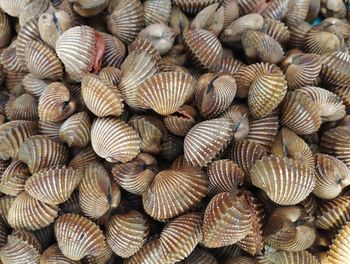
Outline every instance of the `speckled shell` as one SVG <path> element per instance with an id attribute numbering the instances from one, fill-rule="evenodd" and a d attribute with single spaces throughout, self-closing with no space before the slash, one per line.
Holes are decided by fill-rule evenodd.
<path id="1" fill-rule="evenodd" d="M 7 103 L 5 107 L 5 111 L 6 117 L 10 120 L 22 120 L 37 121 L 38 119 L 37 103 L 35 98 L 32 95 L 28 94 L 23 94 L 16 98 L 11 98 Z"/>
<path id="2" fill-rule="evenodd" d="M 195 14 L 205 7 L 214 3 L 218 3 L 222 1 L 220 0 L 192 0 L 194 1 L 188 0 L 172 0 L 173 4 L 181 8 L 185 13 L 190 14 Z"/>
<path id="3" fill-rule="evenodd" d="M 313 169 L 304 164 L 299 161 L 295 161 L 291 159 L 272 156 L 268 157 L 264 157 L 253 165 L 250 172 L 251 178 L 253 185 L 264 190 L 271 200 L 276 203 L 282 205 L 293 205 L 298 203 L 305 199 L 312 191 L 315 185 L 315 178 Z"/>
<path id="4" fill-rule="evenodd" d="M 118 38 L 108 34 L 103 34 L 103 36 L 105 43 L 105 53 L 103 57 L 103 63 L 102 61 L 103 66 L 105 66 L 120 67 L 120 66 L 124 59 L 126 54 L 126 49 L 124 43 L 119 39 Z"/>
<path id="5" fill-rule="evenodd" d="M 142 247 L 146 240 L 149 230 L 149 221 L 146 216 L 135 210 L 132 210 L 125 214 L 118 214 L 111 217 L 107 229 L 106 236 L 107 242 L 115 253 L 119 256 L 125 258 L 129 257 L 133 255 Z"/>
<path id="6" fill-rule="evenodd" d="M 58 215 L 58 207 L 55 205 L 49 205 L 37 200 L 25 192 L 18 195 L 12 204 L 10 209 L 8 213 L 8 222 L 10 226 L 16 229 L 24 228 L 31 230 L 35 230 L 43 228 L 54 222 L 55 219 Z"/>
<path id="7" fill-rule="evenodd" d="M 36 77 L 34 74 L 30 73 L 26 75 L 25 75 L 23 79 L 23 88 L 25 92 L 32 95 L 39 98 L 42 93 L 47 87 L 51 82 L 47 80 L 42 80 Z"/>
<path id="8" fill-rule="evenodd" d="M 17 196 L 19 194 L 23 191 L 24 191 L 24 186 L 26 181 L 30 175 L 27 165 L 17 160 L 13 160 L 5 170 L 1 176 L 0 189 L 1 192 L 5 194 L 13 196 Z"/>
<path id="9" fill-rule="evenodd" d="M 65 264 L 79 264 L 80 262 L 72 260 L 71 260 L 63 255 L 59 248 L 57 244 L 53 244 L 45 250 L 42 254 L 40 258 L 40 264 L 54 264 L 58 263 Z"/>
<path id="10" fill-rule="evenodd" d="M 92 125 L 91 132 L 91 143 L 94 150 L 99 156 L 105 159 L 110 162 L 117 162 L 115 161 L 127 162 L 133 159 L 139 153 L 141 141 L 139 136 L 135 130 L 130 126 L 123 121 L 115 118 L 96 118 Z"/>
<path id="11" fill-rule="evenodd" d="M 233 244 L 245 237 L 248 233 L 252 223 L 251 213 L 245 200 L 243 195 L 236 195 L 225 192 L 218 194 L 212 198 L 205 211 L 202 229 L 203 234 L 203 238 L 202 242 L 206 247 L 213 248 L 221 247 Z"/>
<path id="12" fill-rule="evenodd" d="M 321 74 L 322 79 L 329 84 L 334 86 L 339 85 L 350 85 L 349 71 L 350 73 L 350 55 L 347 53 L 339 51 L 330 53 L 323 58 L 323 64 Z"/>
<path id="13" fill-rule="evenodd" d="M 202 198 L 204 198 L 208 191 L 208 178 L 206 174 L 197 167 L 183 167 L 185 168 L 165 170 L 156 175 L 149 189 L 143 193 L 143 205 L 145 210 L 151 217 L 159 220 L 163 220 L 182 214 L 199 203 Z"/>
<path id="14" fill-rule="evenodd" d="M 138 251 L 131 257 L 125 260 L 125 264 L 138 264 L 142 263 L 146 264 L 147 263 L 158 264 L 162 264 L 164 263 L 162 259 L 163 254 L 163 250 L 159 239 L 155 240 L 154 240 L 147 243 Z"/>
<path id="15" fill-rule="evenodd" d="M 172 7 L 172 5 L 171 0 L 148 0 L 143 3 L 144 9 L 144 17 L 145 23 L 147 26 L 151 24 L 158 23 L 160 23 L 167 24 L 170 18 Z"/>
<path id="16" fill-rule="evenodd" d="M 52 140 L 45 136 L 39 135 L 37 136 L 33 136 L 24 142 L 19 149 L 18 158 L 28 165 L 30 172 L 33 173 L 37 172 L 45 168 L 48 168 L 55 165 L 63 165 L 67 161 L 68 157 L 68 149 L 63 145 Z"/>
<path id="17" fill-rule="evenodd" d="M 185 136 L 188 131 L 194 126 L 196 122 L 197 114 L 196 110 L 191 106 L 187 105 L 182 105 L 177 111 L 170 115 L 164 117 L 163 120 L 168 130 L 173 134 L 177 136 Z"/>
<path id="18" fill-rule="evenodd" d="M 339 232 L 333 241 L 328 252 L 327 251 L 328 255 L 327 259 L 329 263 L 336 264 L 348 263 L 350 260 L 349 248 L 350 240 L 349 242 L 350 234 L 350 222 L 347 223 L 347 224 L 342 227 L 339 231 Z"/>
<path id="19" fill-rule="evenodd" d="M 103 234 L 99 227 L 87 218 L 85 217 L 74 214 L 64 214 L 59 217 L 56 221 L 54 226 L 55 234 L 57 241 L 58 245 L 64 256 L 65 256 L 72 260 L 79 260 L 88 255 L 92 255 L 96 256 L 104 249 L 105 245 L 105 239 Z"/>
<path id="20" fill-rule="evenodd" d="M 202 167 L 206 165 L 213 159 L 225 148 L 232 138 L 234 131 L 234 123 L 232 119 L 226 118 L 216 118 L 196 124 L 186 135 L 184 142 L 184 152 L 186 160 L 195 166 L 200 166 Z"/>
<path id="21" fill-rule="evenodd" d="M 35 198 L 45 203 L 53 205 L 57 205 L 64 202 L 69 199 L 74 190 L 79 184 L 81 180 L 82 175 L 77 171 L 71 168 L 68 168 L 64 166 L 55 166 L 48 169 L 42 170 L 39 172 L 35 173 L 26 181 L 25 188 L 26 192 Z"/>
<path id="22" fill-rule="evenodd" d="M 138 89 L 139 97 L 139 104 L 142 105 L 142 108 L 151 109 L 162 115 L 169 115 L 173 113 L 179 109 L 184 103 L 192 97 L 194 92 L 195 86 L 195 82 L 194 78 L 190 75 L 186 73 L 180 72 L 164 72 L 155 75 L 147 79 L 144 83 L 140 85 Z"/>

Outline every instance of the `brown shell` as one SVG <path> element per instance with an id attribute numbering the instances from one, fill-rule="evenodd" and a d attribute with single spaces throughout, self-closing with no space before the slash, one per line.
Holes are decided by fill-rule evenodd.
<path id="1" fill-rule="evenodd" d="M 105 239 L 103 234 L 99 227 L 87 218 L 85 217 L 74 214 L 62 214 L 56 221 L 54 226 L 55 234 L 57 241 L 59 247 L 64 256 L 65 256 L 72 260 L 79 260 L 88 255 L 92 255 L 94 256 L 99 255 L 105 246 Z"/>
<path id="2" fill-rule="evenodd" d="M 199 264 L 218 264 L 218 262 L 214 256 L 206 250 L 199 247 L 196 247 L 189 256 L 179 263 L 182 264 L 190 264 L 194 263 Z"/>
<path id="3" fill-rule="evenodd" d="M 149 221 L 146 216 L 135 210 L 132 210 L 125 214 L 118 214 L 111 217 L 107 229 L 106 236 L 107 242 L 115 253 L 119 256 L 125 258 L 129 257 L 133 255 L 142 247 L 146 240 L 149 230 Z"/>
<path id="4" fill-rule="evenodd" d="M 53 264 L 57 263 L 66 264 L 79 264 L 80 262 L 72 260 L 64 256 L 60 250 L 60 249 L 57 244 L 53 244 L 45 250 L 42 254 L 40 258 L 40 264 Z"/>
<path id="5" fill-rule="evenodd" d="M 306 35 L 305 38 L 305 44 L 304 48 L 307 53 L 312 53 L 320 55 L 326 55 L 334 51 L 344 50 L 345 49 L 343 39 L 337 34 L 330 32 L 324 31 L 320 31 L 311 29 Z"/>
<path id="6" fill-rule="evenodd" d="M 202 167 L 206 165 L 218 155 L 225 148 L 232 138 L 234 131 L 234 123 L 232 119 L 228 118 L 217 118 L 213 119 L 199 123 L 193 127 L 191 129 L 186 135 L 184 142 L 184 152 L 186 160 L 195 166 L 200 166 Z"/>
<path id="7" fill-rule="evenodd" d="M 323 64 L 321 74 L 322 79 L 329 84 L 334 86 L 341 85 L 350 85 L 350 79 L 349 75 L 350 69 L 350 56 L 347 52 L 335 51 L 323 57 Z"/>
<path id="8" fill-rule="evenodd" d="M 197 116 L 197 112 L 196 111 L 192 106 L 188 105 L 182 105 L 177 111 L 170 115 L 164 117 L 163 120 L 168 130 L 173 134 L 179 136 L 185 136 L 188 131 L 195 125 Z"/>
<path id="9" fill-rule="evenodd" d="M 58 206 L 54 205 L 49 205 L 37 200 L 25 192 L 18 195 L 12 204 L 8 213 L 8 222 L 10 226 L 16 229 L 20 229 L 23 228 L 31 230 L 35 230 L 43 228 L 54 222 L 55 219 L 58 215 Z"/>
<path id="10" fill-rule="evenodd" d="M 109 1 L 105 0 L 99 0 L 85 1 L 73 0 L 74 6 L 73 7 L 75 12 L 76 12 L 81 16 L 86 17 L 90 17 L 95 16 L 102 12 L 107 6 L 109 3 Z"/>
<path id="11" fill-rule="evenodd" d="M 204 198 L 208 191 L 208 178 L 206 174 L 197 167 L 183 167 L 185 168 L 165 170 L 157 174 L 148 190 L 143 193 L 143 205 L 145 210 L 151 217 L 159 220 L 163 220 L 182 214 L 199 203 L 202 198 Z"/>
<path id="12" fill-rule="evenodd" d="M 238 2 L 234 0 L 222 0 L 220 4 L 224 9 L 224 28 L 225 28 L 240 16 L 239 11 L 240 11 L 239 8 Z"/>
<path id="13" fill-rule="evenodd" d="M 171 0 L 148 0 L 143 3 L 144 11 L 144 15 L 145 25 L 148 25 L 147 26 L 151 24 L 158 23 L 168 24 L 169 19 L 171 14 L 172 6 Z"/>
<path id="14" fill-rule="evenodd" d="M 37 121 L 38 119 L 37 103 L 35 98 L 32 95 L 28 94 L 23 94 L 18 97 L 14 98 L 11 98 L 7 103 L 5 107 L 5 111 L 6 115 L 9 120 L 24 120 Z"/>
<path id="15" fill-rule="evenodd" d="M 81 262 L 83 263 L 81 264 L 92 264 L 107 263 L 112 261 L 115 260 L 115 255 L 114 255 L 112 250 L 108 244 L 106 243 L 105 247 L 100 251 L 98 255 L 94 256 L 93 255 L 89 255 L 83 258 Z"/>
<path id="16" fill-rule="evenodd" d="M 269 198 L 274 202 L 281 205 L 293 205 L 298 203 L 305 199 L 312 191 L 315 185 L 315 178 L 313 169 L 301 162 L 286 158 L 271 156 L 269 157 L 264 157 L 253 165 L 250 171 L 250 174 L 253 185 L 265 191 Z"/>
<path id="17" fill-rule="evenodd" d="M 245 64 L 237 59 L 236 59 L 229 57 L 223 57 L 221 63 L 221 65 L 219 71 L 220 72 L 228 73 L 233 75 L 245 66 Z"/>
<path id="18" fill-rule="evenodd" d="M 350 234 L 350 222 L 347 223 L 347 224 L 342 227 L 339 231 L 339 232 L 333 241 L 328 252 L 327 251 L 328 255 L 327 259 L 329 263 L 339 264 L 344 263 L 348 263 L 350 260 L 349 248 L 350 240 L 349 242 Z"/>
<path id="19" fill-rule="evenodd" d="M 252 223 L 252 217 L 246 201 L 243 195 L 236 195 L 225 192 L 218 194 L 212 198 L 205 211 L 202 229 L 203 234 L 203 238 L 202 242 L 206 247 L 213 248 L 221 247 L 233 244 L 245 237 L 248 233 Z"/>
<path id="20" fill-rule="evenodd" d="M 2 247 L 7 244 L 7 239 L 9 231 L 4 221 L 1 218 L 0 223 L 0 246 Z"/>
<path id="21" fill-rule="evenodd" d="M 27 72 L 28 70 L 26 66 L 26 65 L 21 64 L 21 62 L 18 58 L 16 52 L 16 42 L 13 42 L 10 46 L 6 48 L 1 51 L 1 60 L 4 70 L 8 71 L 19 72 Z"/>
<path id="22" fill-rule="evenodd" d="M 331 2 L 325 1 L 321 1 L 321 5 L 320 12 L 323 16 L 327 17 L 344 18 L 345 18 L 346 14 L 347 8 L 344 2 L 339 0 L 336 0 Z"/>
<path id="23" fill-rule="evenodd" d="M 101 79 L 108 82 L 113 85 L 118 86 L 121 80 L 122 74 L 122 73 L 119 69 L 115 67 L 109 66 L 110 67 L 105 67 L 100 71 L 98 75 L 100 78 Z"/>
<path id="24" fill-rule="evenodd" d="M 267 253 L 267 259 L 266 256 L 261 257 L 263 258 L 258 257 L 258 263 L 271 263 L 296 264 L 318 264 L 320 263 L 318 259 L 310 253 L 307 251 L 299 251 L 295 252 L 283 251 L 276 251 L 278 252 Z M 268 262 L 263 262 L 263 261 L 267 261 Z"/>
<path id="25" fill-rule="evenodd" d="M 124 43 L 119 39 L 118 38 L 108 34 L 102 34 L 105 42 L 105 53 L 103 57 L 102 62 L 103 66 L 117 67 L 121 67 L 120 66 L 124 59 L 126 54 L 126 49 Z"/>
<path id="26" fill-rule="evenodd" d="M 159 239 L 155 240 L 154 240 L 147 243 L 138 251 L 131 257 L 125 260 L 124 263 L 127 264 L 134 264 L 147 263 L 158 264 L 162 264 L 164 263 L 162 259 L 163 253 L 163 249 Z"/>
<path id="27" fill-rule="evenodd" d="M 5 194 L 13 196 L 17 196 L 19 194 L 23 191 L 24 191 L 24 186 L 26 181 L 30 175 L 27 165 L 17 160 L 13 160 L 9 166 L 6 169 L 1 176 L 0 189 L 1 192 Z"/>
<path id="28" fill-rule="evenodd" d="M 9 226 L 8 221 L 8 213 L 13 203 L 16 198 L 17 197 L 6 196 L 4 196 L 0 198 L 0 215 L 2 220 Z"/>
<path id="29" fill-rule="evenodd" d="M 290 39 L 288 44 L 290 48 L 296 48 L 301 49 L 304 47 L 305 43 L 305 37 L 307 33 L 311 28 L 311 24 L 308 23 L 304 21 L 301 21 L 301 22 L 297 24 L 289 25 Z"/>
<path id="30" fill-rule="evenodd" d="M 197 13 L 204 8 L 209 5 L 220 2 L 222 0 L 192 0 L 194 1 L 188 0 L 172 0 L 173 4 L 181 8 L 185 13 L 190 14 L 195 14 Z"/>
<path id="31" fill-rule="evenodd" d="M 20 26 L 22 26 L 29 20 L 34 18 L 37 19 L 43 13 L 47 11 L 48 12 L 53 9 L 49 0 L 38 0 L 36 1 L 32 1 L 25 6 L 22 11 L 19 17 L 19 22 Z"/>
<path id="32" fill-rule="evenodd" d="M 60 142 L 59 132 L 60 128 L 63 123 L 63 122 L 56 123 L 50 122 L 44 122 L 39 120 L 38 125 L 38 131 L 40 135 L 44 135 L 55 141 Z"/>
<path id="33" fill-rule="evenodd" d="M 82 175 L 77 171 L 71 168 L 68 168 L 64 166 L 56 166 L 41 171 L 33 174 L 25 183 L 25 189 L 28 194 L 42 202 L 52 205 L 57 205 L 62 203 L 69 199 L 74 190 L 79 184 L 81 180 Z"/>
<path id="34" fill-rule="evenodd" d="M 184 149 L 183 142 L 184 142 L 183 138 L 178 137 L 171 135 L 173 134 L 168 134 L 165 138 L 162 144 L 162 149 L 160 155 L 161 158 L 166 160 L 168 161 L 172 161 L 181 154 L 183 153 Z"/>
<path id="35" fill-rule="evenodd" d="M 219 117 L 225 117 L 229 118 L 233 120 L 235 124 L 235 128 L 234 137 L 235 141 L 239 141 L 243 139 L 248 135 L 249 129 L 248 109 L 245 105 L 241 104 L 233 104 Z"/>
<path id="36" fill-rule="evenodd" d="M 77 190 L 73 192 L 69 199 L 65 202 L 59 205 L 60 209 L 63 213 L 72 213 L 82 215 L 82 210 L 80 205 L 79 196 L 79 191 Z"/>
<path id="37" fill-rule="evenodd" d="M 309 4 L 309 0 L 292 0 L 288 2 L 288 11 L 285 17 L 286 23 L 289 25 L 294 25 L 299 23 L 306 19 L 308 11 Z"/>
<path id="38" fill-rule="evenodd" d="M 181 45 L 184 43 L 184 32 L 185 32 L 189 29 L 190 25 L 190 22 L 188 18 L 182 11 L 180 8 L 174 5 L 172 6 L 172 10 L 170 18 L 170 25 L 175 31 L 177 36 L 176 41 L 177 42 Z"/>
<path id="39" fill-rule="evenodd" d="M 15 95 L 18 96 L 24 93 L 22 81 L 24 77 L 27 74 L 24 72 L 5 72 L 5 85 L 10 93 Z"/>
<path id="40" fill-rule="evenodd" d="M 348 111 L 350 108 L 350 91 L 349 86 L 337 86 L 332 89 L 332 92 L 338 96 L 342 101 L 345 106 L 346 110 Z"/>
<path id="41" fill-rule="evenodd" d="M 25 75 L 23 79 L 23 88 L 25 92 L 32 95 L 36 97 L 40 97 L 40 96 L 47 87 L 51 82 L 51 81 L 46 80 L 42 80 L 36 77 L 34 74 L 30 73 L 26 75 Z"/>
<path id="42" fill-rule="evenodd" d="M 69 163 L 68 166 L 71 167 L 76 170 L 82 170 L 86 167 L 91 163 L 99 160 L 99 158 L 90 145 L 89 145 L 86 147 L 81 149 L 72 159 Z"/>
<path id="43" fill-rule="evenodd" d="M 140 54 L 140 51 L 145 51 L 150 55 L 151 55 L 153 59 L 156 63 L 159 68 L 162 69 L 164 65 L 164 57 L 161 57 L 160 53 L 159 52 L 148 39 L 139 37 L 136 40 L 131 43 L 128 47 L 128 52 L 130 53 L 136 50 L 140 50 L 139 52 Z"/>
<path id="44" fill-rule="evenodd" d="M 252 257 L 244 256 L 238 256 L 236 257 L 232 257 L 227 260 L 226 261 L 224 264 L 256 264 L 256 259 Z"/>
<path id="45" fill-rule="evenodd" d="M 269 18 L 265 18 L 264 21 L 264 25 L 262 29 L 263 33 L 264 32 L 273 38 L 281 44 L 284 45 L 288 42 L 290 38 L 290 34 L 286 25 L 280 21 Z M 289 1 L 281 0 L 273 1 L 271 2 L 273 3 L 282 2 L 286 3 Z"/>

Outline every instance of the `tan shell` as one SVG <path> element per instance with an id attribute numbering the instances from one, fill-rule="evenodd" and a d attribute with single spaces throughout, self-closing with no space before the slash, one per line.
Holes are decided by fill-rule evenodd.
<path id="1" fill-rule="evenodd" d="M 276 203 L 282 205 L 293 205 L 298 203 L 305 199 L 312 191 L 315 185 L 315 178 L 313 170 L 301 162 L 286 158 L 271 156 L 269 157 L 264 157 L 253 165 L 250 172 L 252 182 L 254 186 L 264 190 L 271 200 Z"/>
<path id="2" fill-rule="evenodd" d="M 199 203 L 202 198 L 204 198 L 208 190 L 208 178 L 206 174 L 197 167 L 183 167 L 185 168 L 165 170 L 156 175 L 149 189 L 143 193 L 143 203 L 144 209 L 151 217 L 159 220 L 163 220 L 182 214 Z"/>
<path id="3" fill-rule="evenodd" d="M 232 138 L 234 131 L 234 122 L 229 118 L 216 118 L 196 124 L 186 135 L 184 142 L 184 152 L 186 160 L 195 166 L 200 166 L 202 167 L 206 165 L 219 154 L 225 148 Z"/>
<path id="4" fill-rule="evenodd" d="M 51 82 L 46 80 L 42 80 L 36 77 L 34 74 L 30 73 L 26 75 L 25 75 L 23 79 L 23 87 L 25 92 L 32 95 L 36 97 L 40 97 L 40 96 L 47 87 Z"/>
<path id="5" fill-rule="evenodd" d="M 187 105 L 182 105 L 177 111 L 170 115 L 164 117 L 163 120 L 168 130 L 173 134 L 177 136 L 185 136 L 188 131 L 194 126 L 196 122 L 197 114 L 196 110 L 191 106 Z"/>
<path id="6" fill-rule="evenodd" d="M 5 194 L 13 196 L 17 196 L 19 194 L 23 191 L 24 191 L 24 186 L 26 181 L 30 175 L 27 165 L 17 160 L 13 160 L 9 166 L 6 169 L 1 176 L 0 189 L 1 192 Z"/>
<path id="7" fill-rule="evenodd" d="M 327 251 L 328 255 L 327 259 L 329 263 L 339 264 L 343 263 L 347 263 L 350 261 L 349 246 L 350 240 L 349 242 L 350 226 L 349 221 L 347 224 L 342 227 L 339 231 L 339 232 L 333 241 L 328 252 Z"/>
<path id="8" fill-rule="evenodd" d="M 19 17 L 19 16 L 26 5 L 32 1 L 30 0 L 23 0 L 25 1 L 17 0 L 5 0 L 1 1 L 1 6 L 2 10 L 11 16 L 15 17 Z"/>
<path id="9" fill-rule="evenodd" d="M 5 111 L 6 115 L 9 120 L 24 120 L 37 121 L 38 119 L 37 103 L 35 98 L 32 95 L 28 94 L 23 94 L 16 98 L 11 98 L 7 103 L 5 107 Z"/>
<path id="10" fill-rule="evenodd" d="M 82 215 L 82 210 L 80 205 L 79 196 L 79 191 L 77 190 L 75 191 L 74 191 L 68 200 L 60 205 L 60 211 L 61 209 L 63 213 L 72 213 Z"/>
<path id="11" fill-rule="evenodd" d="M 350 91 L 349 86 L 337 86 L 332 89 L 332 92 L 338 96 L 342 101 L 345 106 L 346 110 L 348 111 L 350 108 Z"/>
<path id="12" fill-rule="evenodd" d="M 9 226 L 8 221 L 8 213 L 16 197 L 6 196 L 4 196 L 0 198 L 0 215 L 2 220 Z"/>
<path id="13" fill-rule="evenodd" d="M 311 25 L 308 23 L 304 21 L 301 21 L 301 22 L 297 24 L 289 25 L 290 38 L 289 43 L 288 42 L 290 48 L 296 48 L 301 49 L 304 47 L 305 43 L 305 37 L 307 33 L 311 28 Z"/>
<path id="14" fill-rule="evenodd" d="M 331 85 L 349 85 L 350 83 L 349 73 L 350 71 L 350 55 L 347 53 L 339 51 L 337 51 L 329 54 L 325 56 L 323 60 L 323 64 L 321 73 L 321 77 L 322 77 L 324 81 Z"/>
<path id="15" fill-rule="evenodd" d="M 25 6 L 21 13 L 19 17 L 19 22 L 20 26 L 22 26 L 29 20 L 34 18 L 37 19 L 41 14 L 45 12 L 49 12 L 53 9 L 49 0 L 38 0 L 36 1 L 32 1 Z"/>
<path id="16" fill-rule="evenodd" d="M 142 247 L 146 240 L 149 230 L 149 222 L 146 216 L 134 210 L 132 210 L 125 214 L 117 214 L 110 218 L 107 230 L 106 235 L 107 242 L 115 253 L 119 256 L 125 258 L 129 257 L 133 255 Z"/>
<path id="17" fill-rule="evenodd" d="M 268 261 L 267 263 L 272 263 L 277 264 L 281 263 L 286 264 L 307 264 L 305 263 L 312 264 L 318 264 L 320 263 L 318 259 L 310 253 L 307 251 L 299 251 L 295 252 L 283 251 L 276 251 L 278 252 L 266 253 L 267 257 L 263 256 L 263 260 L 261 261 Z M 260 262 L 260 258 L 258 256 L 259 262 Z M 265 263 L 267 262 L 261 262 L 261 263 Z"/>
<path id="18" fill-rule="evenodd" d="M 88 255 L 97 256 L 104 249 L 105 245 L 105 239 L 103 234 L 99 227 L 87 218 L 85 217 L 74 214 L 63 214 L 56 220 L 54 228 L 57 241 L 59 247 L 64 256 L 65 256 L 72 260 L 79 260 Z"/>
<path id="19" fill-rule="evenodd" d="M 188 257 L 179 263 L 182 264 L 190 264 L 194 263 L 199 264 L 218 264 L 218 262 L 213 255 L 206 250 L 199 247 L 196 247 Z"/>
<path id="20" fill-rule="evenodd" d="M 74 3 L 74 6 L 73 7 L 75 12 L 76 12 L 81 16 L 86 17 L 90 17 L 95 16 L 102 12 L 107 6 L 109 3 L 109 1 L 105 0 L 94 0 L 90 1 L 78 0 L 70 0 L 70 2 Z"/>
<path id="21" fill-rule="evenodd" d="M 2 50 L 1 55 L 1 61 L 4 68 L 4 70 L 8 71 L 19 72 L 27 72 L 28 70 L 26 66 L 26 65 L 21 64 L 21 62 L 18 58 L 17 54 L 16 53 L 16 43 L 18 42 L 13 42 L 10 46 Z"/>
<path id="22" fill-rule="evenodd" d="M 37 172 L 45 168 L 48 168 L 55 165 L 64 165 L 68 158 L 68 149 L 63 145 L 52 140 L 46 136 L 37 135 L 39 136 L 33 136 L 24 142 L 19 149 L 18 158 L 22 161 L 27 164 L 31 173 Z"/>
<path id="23" fill-rule="evenodd" d="M 98 75 L 100 78 L 101 79 L 108 82 L 108 83 L 113 85 L 118 86 L 121 80 L 122 74 L 122 73 L 119 69 L 115 67 L 109 66 L 110 67 L 105 67 L 100 71 Z"/>
<path id="24" fill-rule="evenodd" d="M 82 170 L 86 167 L 92 162 L 98 161 L 99 159 L 96 153 L 95 153 L 90 145 L 88 145 L 88 146 L 80 150 L 73 158 L 69 163 L 68 166 L 71 167 L 76 170 Z"/>
<path id="25" fill-rule="evenodd" d="M 145 23 L 147 26 L 151 24 L 158 23 L 160 23 L 167 24 L 170 18 L 172 7 L 172 5 L 171 0 L 148 0 L 143 3 L 144 11 L 144 17 Z"/>
<path id="26" fill-rule="evenodd" d="M 248 135 L 249 129 L 248 109 L 245 105 L 241 104 L 237 104 L 233 103 L 220 117 L 226 117 L 231 119 L 234 121 L 235 125 L 234 140 L 239 141 L 243 139 Z"/>
<path id="27" fill-rule="evenodd" d="M 63 255 L 59 248 L 57 244 L 53 244 L 45 250 L 42 254 L 40 258 L 40 264 L 53 264 L 57 263 L 66 264 L 78 264 L 81 262 L 71 260 Z"/>
<path id="28" fill-rule="evenodd" d="M 264 25 L 262 29 L 263 33 L 264 32 L 273 38 L 277 41 L 282 45 L 283 45 L 287 44 L 290 38 L 290 34 L 288 28 L 285 24 L 278 20 L 276 20 L 269 18 L 265 18 L 264 21 Z M 289 1 L 281 0 L 273 1 L 271 2 L 273 3 L 282 2 L 286 3 Z"/>
<path id="29" fill-rule="evenodd" d="M 345 18 L 347 9 L 345 3 L 342 1 L 336 0 L 331 2 L 327 1 L 321 1 L 321 9 L 320 7 L 321 14 L 327 17 Z"/>
<path id="30" fill-rule="evenodd" d="M 106 243 L 105 247 L 100 251 L 98 255 L 94 256 L 93 255 L 89 255 L 83 258 L 82 261 L 83 264 L 92 264 L 107 263 L 111 261 L 115 260 L 115 257 L 112 250 L 108 244 Z"/>
<path id="31" fill-rule="evenodd" d="M 0 220 L 0 244 L 2 248 L 5 244 L 6 246 L 8 234 L 9 232 L 5 223 L 3 220 Z"/>
<path id="32" fill-rule="evenodd" d="M 33 174 L 25 183 L 25 188 L 26 192 L 35 198 L 45 203 L 52 205 L 57 205 L 62 203 L 69 199 L 74 190 L 79 184 L 81 180 L 82 175 L 77 171 L 71 168 L 68 168 L 64 166 L 56 166 L 41 171 Z"/>
<path id="33" fill-rule="evenodd" d="M 125 260 L 125 264 L 138 264 L 143 263 L 162 264 L 164 263 L 162 259 L 163 253 L 163 249 L 162 247 L 159 239 L 155 240 L 154 240 L 147 243 L 138 251 L 131 257 Z"/>
<path id="34" fill-rule="evenodd" d="M 123 61 L 125 57 L 126 53 L 126 49 L 123 42 L 116 37 L 113 36 L 108 34 L 103 34 L 103 36 L 105 43 L 105 53 L 103 57 L 103 62 L 102 62 L 104 66 L 119 67 Z"/>
<path id="35" fill-rule="evenodd" d="M 219 6 L 219 3 L 215 3 L 206 7 L 198 13 L 191 23 L 191 28 L 194 29 L 204 29 L 211 32 L 216 36 L 218 36 L 222 30 L 224 26 L 224 18 L 225 20 L 224 12 L 224 8 L 223 6 Z"/>
<path id="36" fill-rule="evenodd" d="M 105 159 L 110 162 L 117 162 L 115 161 L 127 162 L 134 158 L 139 153 L 141 141 L 139 136 L 135 130 L 130 126 L 123 121 L 115 118 L 96 118 L 92 125 L 91 132 L 91 144 L 95 152 L 101 157 Z"/>
<path id="37" fill-rule="evenodd" d="M 176 41 L 181 44 L 185 43 L 184 42 L 184 32 L 185 32 L 189 29 L 190 25 L 190 22 L 186 15 L 184 14 L 180 8 L 174 5 L 172 6 L 172 10 L 170 18 L 170 25 L 175 31 L 177 36 Z"/>
<path id="38" fill-rule="evenodd" d="M 288 11 L 285 18 L 287 24 L 290 25 L 294 25 L 299 23 L 306 19 L 308 11 L 309 4 L 310 0 L 292 0 L 288 2 Z"/>
<path id="39" fill-rule="evenodd" d="M 345 49 L 343 39 L 337 34 L 331 32 L 314 30 L 315 29 L 312 29 L 306 34 L 305 39 L 305 44 L 304 48 L 307 53 L 312 53 L 320 55 L 326 55 L 334 51 L 344 50 Z"/>
<path id="40" fill-rule="evenodd" d="M 190 14 L 195 14 L 199 12 L 202 9 L 211 4 L 220 2 L 220 0 L 192 0 L 194 1 L 188 0 L 172 0 L 173 4 L 181 8 L 185 13 Z"/>
<path id="41" fill-rule="evenodd" d="M 23 88 L 22 81 L 26 73 L 22 72 L 6 72 L 5 75 L 6 79 L 5 80 L 5 85 L 11 94 L 18 96 L 23 93 L 24 93 Z"/>
<path id="42" fill-rule="evenodd" d="M 221 62 L 221 66 L 220 67 L 219 72 L 229 73 L 233 75 L 245 66 L 245 64 L 237 59 L 236 59 L 229 57 L 223 57 Z"/>
<path id="43" fill-rule="evenodd" d="M 236 195 L 225 192 L 218 194 L 212 198 L 205 211 L 202 229 L 203 235 L 202 243 L 207 247 L 214 248 L 225 246 L 233 244 L 245 237 L 248 233 L 252 223 L 252 218 L 251 213 L 245 200 L 243 195 Z"/>
<path id="44" fill-rule="evenodd" d="M 59 132 L 60 128 L 63 123 L 63 122 L 56 123 L 50 122 L 44 122 L 39 120 L 38 127 L 39 125 L 38 131 L 40 135 L 42 135 L 46 136 L 55 141 L 60 142 Z"/>
<path id="45" fill-rule="evenodd" d="M 232 257 L 227 260 L 226 260 L 225 264 L 256 264 L 256 259 L 252 257 L 244 256 L 238 256 L 236 257 Z"/>
<path id="46" fill-rule="evenodd" d="M 16 229 L 20 229 L 23 228 L 31 230 L 35 230 L 43 228 L 54 222 L 55 219 L 58 215 L 58 206 L 54 205 L 49 205 L 37 200 L 25 192 L 18 195 L 12 204 L 10 209 L 8 213 L 8 222 L 10 226 Z"/>

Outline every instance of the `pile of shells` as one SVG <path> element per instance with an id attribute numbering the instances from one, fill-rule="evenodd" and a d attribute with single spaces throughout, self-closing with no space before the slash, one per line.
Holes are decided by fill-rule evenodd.
<path id="1" fill-rule="evenodd" d="M 350 264 L 350 16 L 349 1 L 340 0 L 0 0 L 0 264 L 174 264 Z"/>

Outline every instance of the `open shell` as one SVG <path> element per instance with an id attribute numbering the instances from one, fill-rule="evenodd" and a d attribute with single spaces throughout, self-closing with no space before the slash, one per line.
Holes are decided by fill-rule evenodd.
<path id="1" fill-rule="evenodd" d="M 185 136 L 188 131 L 195 125 L 196 121 L 197 113 L 195 109 L 191 106 L 187 105 L 182 105 L 177 111 L 170 115 L 164 117 L 163 120 L 168 130 L 173 134 L 177 136 Z"/>

